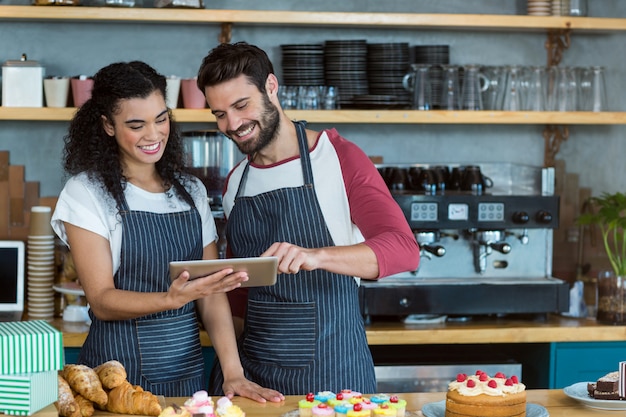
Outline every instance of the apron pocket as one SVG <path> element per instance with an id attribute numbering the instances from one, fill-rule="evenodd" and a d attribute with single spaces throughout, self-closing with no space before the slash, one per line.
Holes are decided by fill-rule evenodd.
<path id="1" fill-rule="evenodd" d="M 186 380 L 203 375 L 204 366 L 199 338 L 199 328 L 195 314 L 191 313 L 180 316 L 136 321 L 139 347 L 141 358 L 141 374 L 152 383 L 170 382 L 174 380 Z"/>
<path id="2" fill-rule="evenodd" d="M 283 303 L 249 300 L 247 318 L 248 323 L 246 336 L 243 342 L 243 350 L 248 358 L 257 362 L 273 364 L 283 367 L 298 368 L 308 366 L 315 358 L 317 334 L 316 302 L 302 303 Z"/>

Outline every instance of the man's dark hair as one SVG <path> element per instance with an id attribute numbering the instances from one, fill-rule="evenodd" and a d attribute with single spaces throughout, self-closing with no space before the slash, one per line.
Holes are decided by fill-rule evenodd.
<path id="1" fill-rule="evenodd" d="M 243 42 L 238 42 L 231 44 L 223 43 L 211 50 L 208 55 L 204 58 L 198 72 L 197 83 L 200 90 L 204 92 L 205 87 L 213 86 L 238 77 L 243 74 L 258 88 L 260 92 L 265 93 L 265 85 L 268 75 L 274 73 L 273 65 L 265 52 L 256 46 Z"/>

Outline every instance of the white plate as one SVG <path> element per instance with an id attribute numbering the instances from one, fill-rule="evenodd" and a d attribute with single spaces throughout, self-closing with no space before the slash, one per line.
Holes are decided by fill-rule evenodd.
<path id="1" fill-rule="evenodd" d="M 445 417 L 445 400 L 442 401 L 430 403 L 425 404 L 422 408 L 422 412 L 425 417 Z M 537 404 L 527 403 L 526 410 L 526 417 L 548 417 L 549 415 L 547 409 L 542 406 Z"/>
<path id="2" fill-rule="evenodd" d="M 84 290 L 79 286 L 75 283 L 62 283 L 53 285 L 54 290 L 60 293 L 72 295 L 85 296 Z"/>
<path id="3" fill-rule="evenodd" d="M 590 382 L 579 382 L 563 389 L 564 393 L 571 398 L 579 401 L 585 405 L 592 408 L 606 410 L 626 410 L 626 401 L 616 400 L 600 400 L 591 398 L 588 393 L 587 388 L 587 384 Z"/>

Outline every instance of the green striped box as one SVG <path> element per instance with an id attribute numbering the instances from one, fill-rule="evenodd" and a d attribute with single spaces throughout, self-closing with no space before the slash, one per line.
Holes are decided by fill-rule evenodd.
<path id="1" fill-rule="evenodd" d="M 62 333 L 43 320 L 33 320 L 35 321 L 5 322 L 0 322 L 0 375 L 24 374 L 48 371 L 59 370 L 63 368 L 64 361 L 63 352 Z"/>
<path id="2" fill-rule="evenodd" d="M 58 400 L 58 388 L 57 371 L 47 371 L 34 373 L 9 375 L 0 375 L 0 412 L 10 415 L 25 416 L 31 415 Z"/>

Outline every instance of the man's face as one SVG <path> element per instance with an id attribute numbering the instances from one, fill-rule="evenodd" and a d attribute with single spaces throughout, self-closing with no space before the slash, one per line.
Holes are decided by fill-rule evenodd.
<path id="1" fill-rule="evenodd" d="M 241 152 L 250 155 L 262 149 L 272 141 L 276 135 L 280 122 L 279 111 L 271 101 L 266 93 L 261 93 L 256 86 L 249 81 L 246 76 L 242 75 L 217 85 L 205 88 L 205 93 L 208 104 L 216 118 L 218 129 L 234 141 Z"/>

